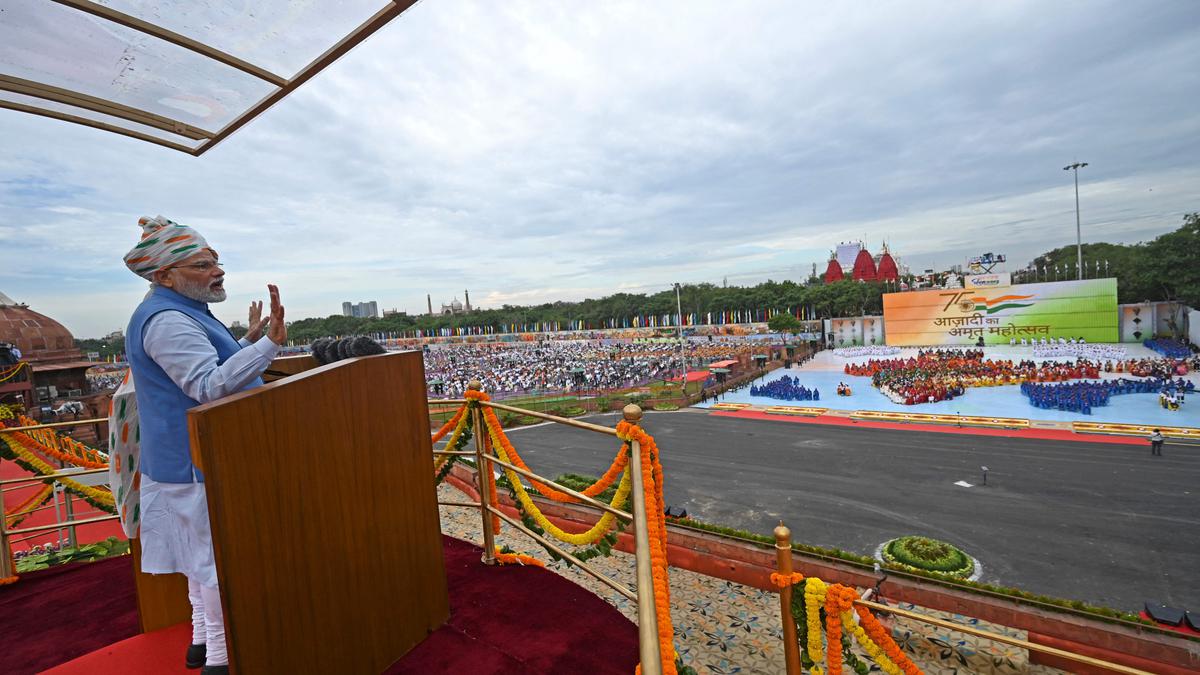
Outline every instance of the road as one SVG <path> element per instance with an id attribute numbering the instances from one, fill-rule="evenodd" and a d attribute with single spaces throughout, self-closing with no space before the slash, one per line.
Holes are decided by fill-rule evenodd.
<path id="1" fill-rule="evenodd" d="M 1148 445 L 1124 445 L 833 426 L 720 417 L 695 411 L 647 414 L 644 425 L 661 447 L 668 504 L 682 506 L 700 520 L 767 534 L 782 518 L 797 541 L 871 556 L 879 544 L 894 537 L 915 533 L 949 541 L 982 561 L 984 582 L 1013 586 L 1038 593 L 1137 612 L 1146 599 L 1200 611 L 1200 447 L 1167 445 L 1163 457 L 1151 457 Z M 553 477 L 566 472 L 600 475 L 617 450 L 614 438 L 557 425 L 513 430 L 511 441 L 535 471 Z M 616 414 L 588 418 L 591 422 L 613 426 Z M 982 465 L 990 467 L 986 486 L 980 485 Z"/>

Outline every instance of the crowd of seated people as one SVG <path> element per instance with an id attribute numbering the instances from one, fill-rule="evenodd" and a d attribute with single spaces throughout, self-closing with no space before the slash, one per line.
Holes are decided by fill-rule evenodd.
<path id="1" fill-rule="evenodd" d="M 888 356 L 897 354 L 901 351 L 899 347 L 884 345 L 865 345 L 861 346 L 842 347 L 833 350 L 835 356 L 846 358 L 851 358 L 863 356 Z"/>
<path id="2" fill-rule="evenodd" d="M 1119 378 L 1108 380 L 1072 382 L 1066 383 L 1046 383 L 1026 382 L 1021 385 L 1021 392 L 1028 397 L 1032 405 L 1039 408 L 1090 414 L 1093 407 L 1106 406 L 1113 395 L 1159 392 L 1162 405 L 1167 409 L 1173 399 L 1176 410 L 1185 392 L 1194 390 L 1194 384 L 1181 379 L 1176 382 L 1163 378 L 1131 379 Z"/>
<path id="3" fill-rule="evenodd" d="M 1115 345 L 1078 343 L 1063 345 L 1054 344 L 1045 346 L 1038 345 L 1033 348 L 1033 355 L 1037 358 L 1067 358 L 1080 357 L 1098 361 L 1111 360 L 1125 360 L 1127 356 L 1127 351 L 1125 347 Z"/>
<path id="4" fill-rule="evenodd" d="M 1168 358 L 1175 359 L 1186 359 L 1192 355 L 1192 351 L 1187 343 L 1172 339 L 1166 338 L 1155 338 L 1143 340 L 1143 345 L 1148 348 L 1163 355 Z"/>
<path id="5" fill-rule="evenodd" d="M 437 393 L 452 396 L 462 395 L 471 379 L 480 379 L 484 392 L 497 393 L 580 387 L 608 389 L 644 384 L 654 379 L 662 379 L 681 375 L 685 364 L 678 344 L 604 341 L 548 341 L 533 343 L 473 344 L 432 346 L 423 354 L 427 381 L 441 380 Z M 689 367 L 719 359 L 738 359 L 751 353 L 753 346 L 744 342 L 735 344 L 687 342 L 685 356 Z"/>
<path id="6" fill-rule="evenodd" d="M 1163 358 L 1144 358 L 1138 359 L 1119 360 L 1114 362 L 1106 362 L 1104 368 L 1105 372 L 1128 373 L 1137 377 L 1169 378 L 1173 376 L 1187 374 L 1189 370 L 1189 362 L 1183 359 Z M 1197 364 L 1192 362 L 1192 368 Z"/>
<path id="7" fill-rule="evenodd" d="M 761 396 L 788 401 L 820 401 L 819 389 L 814 388 L 810 389 L 801 385 L 799 379 L 786 375 L 764 385 L 751 385 L 751 396 Z"/>
<path id="8" fill-rule="evenodd" d="M 847 364 L 844 369 L 847 374 L 872 377 L 872 384 L 897 404 L 911 405 L 951 400 L 961 395 L 970 387 L 1016 384 L 1027 381 L 1044 382 L 1055 382 L 1099 376 L 1100 366 L 1084 359 L 1073 362 L 1048 361 L 1039 364 L 1031 360 L 1014 361 L 1001 359 L 985 359 L 983 350 L 944 349 L 920 350 L 916 357 L 877 360 L 873 359 L 861 364 Z"/>

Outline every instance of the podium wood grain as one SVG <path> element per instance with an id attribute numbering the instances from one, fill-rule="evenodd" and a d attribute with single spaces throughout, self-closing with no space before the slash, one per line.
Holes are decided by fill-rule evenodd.
<path id="1" fill-rule="evenodd" d="M 130 540 L 138 603 L 140 632 L 147 633 L 191 620 L 191 607 L 188 597 L 187 578 L 181 574 L 154 575 L 142 572 L 140 539 L 136 537 Z"/>
<path id="2" fill-rule="evenodd" d="M 189 411 L 192 447 L 204 470 L 232 669 L 243 675 L 266 673 L 379 673 L 448 619 L 449 611 L 435 492 L 422 358 L 416 351 L 351 359 L 327 365 Z"/>

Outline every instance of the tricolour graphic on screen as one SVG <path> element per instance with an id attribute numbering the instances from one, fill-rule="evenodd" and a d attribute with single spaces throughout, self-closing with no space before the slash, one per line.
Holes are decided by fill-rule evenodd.
<path id="1" fill-rule="evenodd" d="M 974 345 L 981 336 L 987 344 L 1008 344 L 1011 340 L 1051 338 L 1083 338 L 1089 342 L 1118 342 L 1117 285 L 1115 278 L 1074 281 L 895 293 L 883 295 L 886 344 L 901 346 L 939 345 Z"/>

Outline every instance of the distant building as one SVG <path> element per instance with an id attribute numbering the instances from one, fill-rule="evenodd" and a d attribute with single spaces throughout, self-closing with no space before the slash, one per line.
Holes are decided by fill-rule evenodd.
<path id="1" fill-rule="evenodd" d="M 407 312 L 393 308 L 391 309 L 385 309 L 382 314 L 384 318 L 395 316 L 400 317 L 407 317 Z"/>
<path id="2" fill-rule="evenodd" d="M 473 311 L 469 298 L 469 291 L 464 291 L 465 303 L 459 302 L 455 296 L 450 304 L 441 304 L 438 314 L 443 315 L 459 315 L 469 313 Z M 432 307 L 431 296 L 427 294 L 427 303 L 429 315 L 434 315 Z"/>
<path id="3" fill-rule="evenodd" d="M 890 253 L 886 244 L 883 245 L 883 253 L 873 257 L 861 241 L 840 243 L 831 255 L 824 277 L 826 284 L 849 278 L 858 281 L 883 281 L 894 282 L 898 281 L 902 270 L 907 271 L 907 268 L 899 264 Z"/>
<path id="4" fill-rule="evenodd" d="M 379 315 L 376 301 L 353 303 L 346 301 L 342 303 L 342 315 L 358 318 L 378 318 Z"/>

